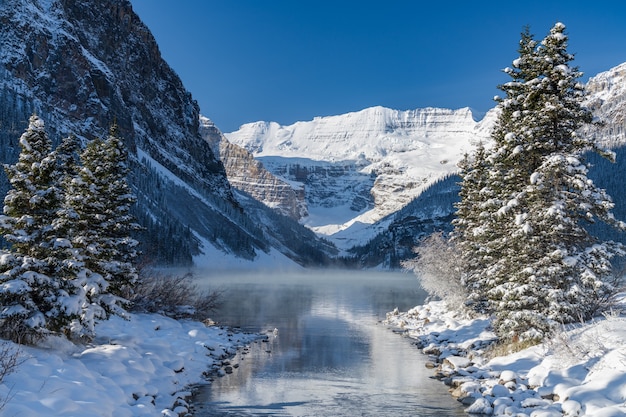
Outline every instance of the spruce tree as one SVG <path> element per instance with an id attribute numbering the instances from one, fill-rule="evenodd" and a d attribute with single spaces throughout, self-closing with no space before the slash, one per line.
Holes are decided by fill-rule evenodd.
<path id="1" fill-rule="evenodd" d="M 95 320 L 107 317 L 111 314 L 125 315 L 126 296 L 131 293 L 137 277 L 133 262 L 136 256 L 137 241 L 130 236 L 131 231 L 138 228 L 129 210 L 135 199 L 127 181 L 127 155 L 123 144 L 117 134 L 117 127 L 113 126 L 107 139 L 95 139 L 89 143 L 80 155 L 81 165 L 77 176 L 68 184 L 66 198 L 67 211 L 65 215 L 67 222 L 71 224 L 70 233 L 75 263 L 78 267 L 79 277 L 86 292 L 88 302 L 83 315 L 86 334 L 92 333 Z"/>
<path id="2" fill-rule="evenodd" d="M 611 257 L 622 252 L 621 246 L 612 242 L 598 242 L 585 231 L 585 223 L 600 219 L 623 229 L 624 224 L 615 220 L 611 213 L 612 203 L 610 197 L 586 177 L 587 169 L 582 155 L 590 150 L 611 156 L 600 150 L 590 138 L 578 136 L 579 129 L 592 121 L 590 111 L 582 106 L 584 91 L 578 80 L 582 73 L 570 64 L 574 57 L 567 52 L 567 37 L 564 24 L 557 23 L 541 43 L 536 43 L 528 31 L 523 32 L 519 49 L 520 55 L 505 72 L 513 79 L 498 87 L 507 95 L 498 101 L 499 117 L 492 135 L 494 145 L 483 159 L 487 161 L 488 181 L 479 198 L 469 191 L 474 185 L 467 181 L 475 176 L 476 166 L 463 167 L 462 199 L 455 233 L 462 239 L 475 239 L 463 229 L 469 206 L 481 207 L 482 224 L 478 229 L 490 230 L 488 239 L 475 245 L 460 245 L 466 251 L 482 251 L 480 268 L 466 270 L 469 284 L 480 288 L 496 318 L 494 328 L 503 339 L 515 340 L 542 339 L 556 324 L 590 317 L 612 289 L 605 284 L 611 272 Z M 470 258 L 477 255 L 465 253 Z"/>
<path id="3" fill-rule="evenodd" d="M 475 309 L 482 311 L 489 310 L 487 293 L 489 289 L 509 281 L 510 261 L 518 249 L 515 242 L 509 238 L 515 231 L 512 219 L 514 216 L 512 210 L 516 203 L 515 196 L 528 177 L 529 158 L 534 158 L 532 154 L 523 152 L 524 133 L 515 128 L 527 111 L 524 104 L 525 81 L 537 75 L 535 49 L 537 44 L 527 27 L 522 33 L 518 51 L 520 56 L 513 62 L 513 66 L 504 70 L 511 78 L 510 82 L 497 86 L 507 94 L 503 100 L 497 96 L 499 116 L 491 136 L 494 145 L 486 149 L 481 145 L 472 156 L 467 156 L 461 163 L 461 200 L 457 205 L 457 214 L 452 235 L 461 251 L 466 267 L 463 280 L 468 290 L 469 300 Z"/>
<path id="4" fill-rule="evenodd" d="M 495 229 L 485 226 L 489 216 L 489 207 L 491 203 L 492 191 L 489 186 L 489 165 L 486 159 L 487 151 L 481 142 L 473 155 L 466 154 L 459 164 L 461 180 L 460 201 L 455 204 L 456 210 L 456 217 L 453 221 L 454 228 L 451 239 L 460 251 L 464 270 L 462 276 L 462 283 L 467 290 L 468 304 L 474 309 L 482 312 L 485 308 L 485 296 L 481 282 L 481 277 L 484 266 L 490 263 L 489 258 L 490 254 L 486 250 L 486 244 L 494 238 L 492 233 Z"/>
<path id="5" fill-rule="evenodd" d="M 51 151 L 51 143 L 45 131 L 44 122 L 34 114 L 30 119 L 28 128 L 19 141 L 21 150 L 18 161 L 13 165 L 4 165 L 11 187 L 5 198 L 4 214 L 0 219 L 0 231 L 10 247 L 0 259 L 2 271 L 0 278 L 0 318 L 4 335 L 15 340 L 33 341 L 49 332 L 65 332 L 72 320 L 79 315 L 81 301 L 78 292 L 71 280 L 63 279 L 58 274 L 65 249 L 69 243 L 54 225 L 62 204 L 62 191 L 58 185 L 57 161 Z"/>
<path id="6" fill-rule="evenodd" d="M 70 135 L 62 140 L 55 150 L 52 151 L 51 155 L 56 165 L 55 176 L 53 180 L 55 184 L 62 192 L 62 203 L 52 224 L 58 235 L 63 237 L 65 243 L 59 247 L 60 250 L 56 253 L 58 264 L 57 275 L 69 280 L 75 277 L 77 266 L 72 255 L 72 247 L 70 239 L 70 226 L 73 219 L 68 219 L 67 213 L 68 209 L 65 203 L 66 191 L 70 182 L 77 174 L 80 163 L 78 156 L 80 149 L 80 142 L 74 135 Z"/>
<path id="7" fill-rule="evenodd" d="M 523 189 L 519 192 L 520 209 L 517 215 L 524 219 L 520 228 L 527 243 L 520 248 L 518 258 L 523 259 L 524 268 L 516 270 L 512 277 L 517 277 L 514 281 L 527 283 L 523 292 L 518 285 L 512 292 L 497 288 L 502 297 L 498 297 L 500 314 L 498 324 L 504 334 L 516 334 L 523 330 L 530 336 L 533 328 L 544 336 L 555 323 L 566 323 L 590 318 L 612 290 L 607 284 L 612 273 L 610 258 L 623 253 L 621 245 L 611 242 L 601 242 L 587 232 L 586 225 L 599 219 L 623 229 L 623 223 L 615 221 L 611 212 L 613 205 L 610 197 L 604 190 L 597 188 L 587 176 L 587 167 L 583 157 L 585 152 L 595 151 L 611 158 L 611 154 L 599 149 L 592 139 L 578 134 L 581 127 L 592 122 L 591 111 L 583 107 L 584 91 L 578 79 L 583 74 L 569 63 L 575 58 L 567 52 L 567 37 L 564 24 L 556 24 L 536 50 L 538 77 L 528 82 L 527 106 L 534 111 L 527 111 L 522 128 L 529 132 L 528 152 L 538 157 Z M 537 315 L 543 318 L 543 322 L 538 322 Z"/>

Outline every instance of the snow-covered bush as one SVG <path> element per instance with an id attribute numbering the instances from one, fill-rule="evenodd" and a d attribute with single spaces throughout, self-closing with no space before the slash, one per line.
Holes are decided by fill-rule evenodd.
<path id="1" fill-rule="evenodd" d="M 21 363 L 25 360 L 20 351 L 15 345 L 9 342 L 3 342 L 0 346 L 0 384 L 4 379 L 5 377 L 15 372 Z"/>
<path id="2" fill-rule="evenodd" d="M 451 308 L 456 309 L 465 305 L 467 298 L 467 292 L 461 281 L 461 275 L 463 271 L 463 262 L 458 251 L 453 242 L 447 239 L 439 232 L 431 235 L 423 240 L 414 250 L 416 258 L 403 262 L 402 266 L 414 272 L 421 286 L 432 296 L 440 298 Z"/>

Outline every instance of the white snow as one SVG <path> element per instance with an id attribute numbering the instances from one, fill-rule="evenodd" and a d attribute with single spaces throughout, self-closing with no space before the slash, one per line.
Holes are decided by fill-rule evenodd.
<path id="1" fill-rule="evenodd" d="M 226 253 L 212 245 L 210 242 L 197 235 L 195 236 L 200 240 L 203 253 L 193 257 L 194 266 L 200 269 L 209 269 L 212 271 L 223 271 L 229 274 L 245 271 L 292 271 L 303 270 L 304 268 L 277 250 L 272 248 L 269 253 L 258 251 L 257 255 L 254 259 L 250 260 L 239 257 L 233 254 Z"/>
<path id="2" fill-rule="evenodd" d="M 257 336 L 243 333 L 233 333 L 229 330 L 192 321 L 177 321 L 163 316 L 151 314 L 133 314 L 127 322 L 117 316 L 96 326 L 97 338 L 91 345 L 79 346 L 60 338 L 52 338 L 42 347 L 23 347 L 7 342 L 3 347 L 16 349 L 22 361 L 15 372 L 5 377 L 0 387 L 0 415 L 37 417 L 68 416 L 84 417 L 109 416 L 120 417 L 143 416 L 178 416 L 186 413 L 189 407 L 184 399 L 190 395 L 190 385 L 207 382 L 202 374 L 221 364 L 221 358 L 234 353 L 237 347 L 253 342 Z"/>
<path id="3" fill-rule="evenodd" d="M 148 166 L 156 170 L 162 178 L 166 180 L 171 182 L 177 186 L 184 189 L 192 195 L 199 199 L 203 199 L 201 195 L 196 190 L 158 162 L 152 158 L 149 154 L 140 148 L 137 147 L 137 159 Z"/>
<path id="4" fill-rule="evenodd" d="M 93 68 L 97 69 L 105 75 L 109 80 L 115 80 L 115 77 L 112 72 L 105 63 L 100 60 L 91 54 L 88 50 L 81 46 L 81 50 L 83 55 L 91 64 Z"/>
<path id="5" fill-rule="evenodd" d="M 373 210 L 368 210 L 358 213 L 350 209 L 349 205 L 345 204 L 337 207 L 315 207 L 309 208 L 309 215 L 301 220 L 302 224 L 309 228 L 319 235 L 326 237 L 331 236 L 333 242 L 338 249 L 342 250 L 346 250 L 370 240 L 379 233 L 385 230 L 392 221 L 391 218 L 382 221 L 373 212 Z"/>
<path id="6" fill-rule="evenodd" d="M 424 351 L 439 365 L 436 371 L 451 388 L 452 394 L 469 407 L 466 412 L 521 417 L 560 416 L 626 416 L 626 318 L 615 312 L 586 323 L 565 327 L 544 343 L 509 354 L 489 355 L 486 347 L 496 338 L 489 328 L 490 322 L 487 317 L 471 318 L 449 310 L 442 301 L 431 301 L 425 305 L 416 307 L 404 313 L 396 311 L 388 313 L 386 323 L 404 329 L 407 335 L 418 340 Z M 623 301 L 617 308 L 626 307 Z"/>

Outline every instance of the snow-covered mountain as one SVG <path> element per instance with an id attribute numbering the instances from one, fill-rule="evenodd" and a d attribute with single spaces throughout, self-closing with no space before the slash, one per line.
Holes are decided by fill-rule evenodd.
<path id="1" fill-rule="evenodd" d="M 491 112 L 478 122 L 469 108 L 454 110 L 431 108 L 401 111 L 380 107 L 372 107 L 360 111 L 337 116 L 321 117 L 287 126 L 282 126 L 274 122 L 259 122 L 243 125 L 238 131 L 225 134 L 229 141 L 248 150 L 274 175 L 304 188 L 309 216 L 302 220 L 307 226 L 331 239 L 344 249 L 363 243 L 384 225 L 371 226 L 386 216 L 401 209 L 437 180 L 457 170 L 456 163 L 479 142 L 487 140 L 494 118 Z"/>
<path id="2" fill-rule="evenodd" d="M 496 114 L 492 110 L 479 122 L 469 109 L 452 110 L 431 108 L 403 111 L 376 107 L 342 115 L 318 118 L 284 127 L 267 121 L 248 124 L 225 136 L 209 119 L 201 118 L 198 105 L 160 54 L 157 44 L 127 0 L 0 0 L 0 162 L 13 163 L 19 152 L 18 139 L 34 111 L 44 119 L 54 142 L 71 133 L 85 141 L 105 135 L 110 124 L 116 120 L 131 156 L 131 182 L 140 200 L 136 214 L 147 229 L 139 239 L 145 242 L 144 250 L 158 262 L 187 263 L 204 251 L 204 265 L 227 256 L 248 260 L 263 258 L 269 263 L 295 261 L 301 264 L 326 264 L 335 252 L 332 247 L 305 228 L 302 224 L 346 249 L 369 242 L 359 253 L 378 254 L 393 250 L 400 257 L 399 244 L 409 247 L 428 222 L 443 224 L 449 216 L 454 180 L 439 181 L 456 171 L 456 162 L 478 142 L 487 140 Z M 607 124 L 589 133 L 616 147 L 625 141 L 626 63 L 589 80 L 590 105 Z M 441 207 L 420 203 L 425 198 L 446 200 Z M 0 194 L 7 190 L 6 180 L 0 176 Z M 440 191 L 433 192 L 431 185 L 437 183 Z"/>
<path id="3" fill-rule="evenodd" d="M 614 147 L 622 145 L 626 142 L 626 63 L 624 63 L 590 78 L 586 86 L 586 89 L 589 95 L 587 101 L 587 106 L 593 110 L 596 117 L 605 124 L 599 128 L 592 131 L 601 142 L 607 146 Z"/>
<path id="4" fill-rule="evenodd" d="M 357 112 L 300 122 L 285 127 L 273 122 L 257 122 L 244 125 L 237 131 L 225 134 L 229 141 L 246 149 L 274 175 L 305 190 L 305 199 L 309 215 L 300 221 L 319 234 L 327 237 L 343 249 L 366 245 L 357 251 L 372 254 L 385 252 L 372 244 L 397 246 L 399 242 L 382 242 L 378 235 L 387 233 L 390 228 L 395 228 L 396 237 L 408 238 L 409 231 L 399 232 L 408 217 L 424 219 L 415 199 L 431 186 L 457 171 L 457 162 L 480 141 L 487 142 L 496 117 L 495 107 L 478 122 L 469 108 L 454 110 L 431 108 L 403 111 L 374 107 Z M 606 145 L 616 148 L 626 143 L 626 63 L 590 78 L 587 84 L 588 97 L 587 104 L 604 124 L 586 131 Z M 437 193 L 448 195 L 444 202 L 450 207 L 432 211 L 436 222 L 448 221 L 451 212 L 451 193 L 455 181 L 446 181 Z M 418 236 L 421 230 L 430 230 L 432 225 L 419 225 L 411 221 L 410 233 Z M 428 204 L 423 198 L 418 201 L 423 206 Z M 413 200 L 411 207 L 403 210 Z"/>
<path id="5" fill-rule="evenodd" d="M 261 205 L 248 209 L 243 207 L 239 193 L 231 188 L 222 165 L 209 146 L 210 137 L 222 137 L 216 126 L 200 131 L 198 106 L 177 75 L 162 58 L 157 44 L 149 30 L 134 12 L 129 0 L 0 0 L 0 163 L 14 163 L 20 150 L 17 142 L 33 111 L 44 119 L 48 133 L 56 144 L 65 135 L 74 134 L 85 142 L 95 137 L 103 137 L 115 120 L 130 152 L 131 174 L 129 178 L 138 196 L 137 217 L 147 229 L 139 239 L 152 262 L 187 263 L 202 253 L 220 253 L 224 256 L 211 256 L 213 262 L 222 261 L 225 254 L 237 258 L 253 260 L 262 255 L 279 254 L 276 259 L 292 259 L 299 263 L 319 263 L 324 261 L 327 244 L 319 242 L 305 227 L 285 221 L 275 213 Z M 0 191 L 3 196 L 8 186 L 5 178 L 0 176 Z M 303 245 L 288 245 L 292 240 L 303 240 Z"/>

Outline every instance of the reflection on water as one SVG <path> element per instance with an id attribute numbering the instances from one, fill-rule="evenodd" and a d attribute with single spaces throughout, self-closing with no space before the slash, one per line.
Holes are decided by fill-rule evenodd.
<path id="1" fill-rule="evenodd" d="M 197 416 L 463 416 L 464 412 L 459 404 L 451 398 L 443 384 L 430 378 L 433 372 L 424 368 L 425 359 L 408 339 L 399 337 L 379 323 L 386 313 L 396 307 L 405 310 L 423 301 L 424 297 L 412 275 L 393 273 L 331 273 L 327 272 L 277 275 L 220 276 L 202 275 L 202 284 L 224 290 L 226 303 L 214 319 L 221 323 L 257 332 L 270 332 L 268 341 L 254 343 L 248 351 L 239 352 L 231 362 L 239 365 L 235 372 L 218 379 L 198 392 L 193 399 Z M 277 336 L 270 331 L 278 329 Z"/>

